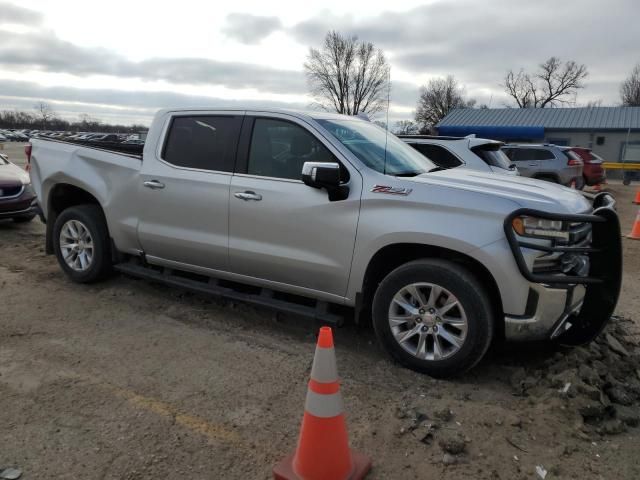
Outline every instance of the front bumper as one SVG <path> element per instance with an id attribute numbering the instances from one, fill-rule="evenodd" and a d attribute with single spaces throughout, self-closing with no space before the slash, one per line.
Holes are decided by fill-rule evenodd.
<path id="1" fill-rule="evenodd" d="M 590 215 L 569 215 L 553 214 L 525 209 L 514 212 L 505 220 L 505 232 L 520 272 L 530 283 L 530 292 L 525 315 L 521 316 L 505 315 L 505 337 L 511 340 L 536 340 L 556 338 L 564 343 L 575 345 L 587 343 L 598 335 L 609 320 L 615 308 L 620 290 L 622 271 L 622 252 L 620 227 L 617 215 L 614 209 L 615 201 L 608 193 L 601 193 L 594 198 L 594 212 Z M 519 240 L 511 227 L 512 219 L 520 215 L 527 215 L 570 222 L 589 222 L 592 226 L 592 240 L 589 246 L 578 246 L 544 247 Z M 546 275 L 532 272 L 524 259 L 521 247 L 531 248 L 546 251 L 588 254 L 590 265 L 587 276 L 569 275 Z"/>
<path id="2" fill-rule="evenodd" d="M 33 198 L 21 199 L 18 201 L 13 201 L 10 203 L 0 203 L 0 219 L 29 216 L 38 214 L 39 209 L 38 208 L 37 200 L 34 196 Z"/>
<path id="3" fill-rule="evenodd" d="M 567 327 L 573 326 L 569 318 L 579 313 L 583 305 L 586 289 L 584 285 L 575 285 L 557 288 L 540 284 L 530 284 L 529 300 L 526 313 L 522 316 L 505 315 L 505 335 L 507 339 L 514 341 L 528 341 L 555 338 L 565 331 Z"/>

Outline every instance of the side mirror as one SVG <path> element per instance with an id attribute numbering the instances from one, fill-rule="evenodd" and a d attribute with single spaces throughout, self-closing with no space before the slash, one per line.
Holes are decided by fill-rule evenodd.
<path id="1" fill-rule="evenodd" d="M 349 189 L 346 185 L 340 185 L 340 167 L 338 163 L 328 162 L 304 162 L 302 170 L 302 180 L 304 184 L 314 188 L 322 188 L 326 189 L 329 195 L 329 201 L 342 200 L 348 197 Z"/>

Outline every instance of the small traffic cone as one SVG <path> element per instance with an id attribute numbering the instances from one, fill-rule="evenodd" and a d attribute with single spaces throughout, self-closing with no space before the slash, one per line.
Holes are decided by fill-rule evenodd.
<path id="1" fill-rule="evenodd" d="M 640 188 L 638 188 L 635 198 L 632 203 L 638 205 L 640 205 Z"/>
<path id="2" fill-rule="evenodd" d="M 602 189 L 601 184 L 597 184 L 593 186 L 593 190 L 598 193 L 602 191 Z"/>
<path id="3" fill-rule="evenodd" d="M 274 480 L 359 480 L 364 478 L 371 468 L 371 459 L 360 453 L 349 450 L 348 439 L 343 404 L 337 372 L 335 353 L 333 343 L 332 331 L 330 327 L 322 327 L 319 334 L 307 392 L 304 414 L 297 448 L 294 454 L 289 455 L 276 465 L 273 470 Z"/>
<path id="4" fill-rule="evenodd" d="M 636 216 L 634 223 L 632 227 L 632 230 L 628 236 L 627 234 L 627 238 L 635 240 L 640 240 L 640 210 L 639 210 Z"/>
<path id="5" fill-rule="evenodd" d="M 569 188 L 574 189 L 578 188 L 576 186 L 576 181 L 577 180 L 573 179 L 570 184 Z"/>

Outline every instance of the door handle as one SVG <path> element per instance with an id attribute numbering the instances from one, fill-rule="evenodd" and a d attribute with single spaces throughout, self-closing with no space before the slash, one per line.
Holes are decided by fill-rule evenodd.
<path id="1" fill-rule="evenodd" d="M 246 201 L 251 200 L 258 201 L 262 200 L 262 195 L 256 193 L 252 191 L 247 191 L 243 192 L 237 192 L 233 195 L 237 198 Z"/>
<path id="2" fill-rule="evenodd" d="M 143 186 L 153 189 L 163 189 L 165 186 L 165 184 L 160 182 L 156 180 L 152 180 L 143 182 Z"/>
<path id="3" fill-rule="evenodd" d="M 529 163 L 529 166 L 536 166 L 539 164 L 535 163 Z"/>

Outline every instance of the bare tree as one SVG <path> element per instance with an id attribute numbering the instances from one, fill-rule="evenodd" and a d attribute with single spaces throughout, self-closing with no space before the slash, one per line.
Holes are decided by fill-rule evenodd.
<path id="1" fill-rule="evenodd" d="M 589 108 L 602 107 L 603 105 L 603 101 L 602 99 L 599 99 L 595 100 L 591 100 L 587 102 L 584 106 L 585 108 Z"/>
<path id="2" fill-rule="evenodd" d="M 50 105 L 43 101 L 40 101 L 34 105 L 34 110 L 36 110 L 36 114 L 42 122 L 42 128 L 45 129 L 47 128 L 47 123 L 55 117 L 55 113 Z"/>
<path id="3" fill-rule="evenodd" d="M 389 67 L 382 51 L 369 42 L 358 41 L 357 37 L 346 37 L 335 31 L 330 31 L 326 35 L 321 49 L 310 48 L 304 67 L 311 93 L 318 105 L 327 110 L 334 110 L 339 113 L 351 115 L 362 113 L 374 114 L 386 109 L 389 84 Z"/>
<path id="4" fill-rule="evenodd" d="M 640 106 L 640 64 L 637 64 L 628 78 L 621 84 L 620 91 L 622 102 L 624 106 Z"/>
<path id="5" fill-rule="evenodd" d="M 585 64 L 578 64 L 574 61 L 567 61 L 563 63 L 558 57 L 551 57 L 539 66 L 539 71 L 532 74 L 521 69 L 517 74 L 511 70 L 506 73 L 503 86 L 506 93 L 515 100 L 519 108 L 535 108 L 556 107 L 561 105 L 574 103 L 578 90 L 584 88 L 584 79 L 589 75 Z"/>
<path id="6" fill-rule="evenodd" d="M 465 94 L 464 90 L 453 76 L 450 75 L 445 78 L 439 78 L 430 80 L 427 85 L 421 88 L 420 94 L 415 115 L 415 120 L 420 126 L 420 131 L 427 131 L 436 124 L 450 112 L 453 108 L 470 108 L 474 106 L 477 101 L 465 99 Z"/>
<path id="7" fill-rule="evenodd" d="M 395 125 L 394 133 L 400 135 L 409 135 L 418 133 L 419 128 L 417 124 L 410 120 L 402 120 L 396 122 Z"/>

